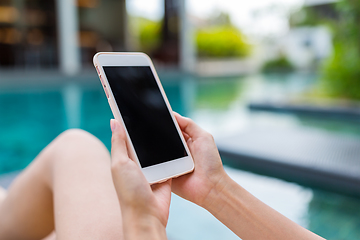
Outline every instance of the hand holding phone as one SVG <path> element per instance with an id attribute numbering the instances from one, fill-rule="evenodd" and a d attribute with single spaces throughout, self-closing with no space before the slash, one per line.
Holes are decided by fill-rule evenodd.
<path id="1" fill-rule="evenodd" d="M 202 207 L 207 208 L 208 202 L 211 200 L 208 197 L 210 192 L 214 191 L 214 190 L 221 180 L 228 178 L 228 177 L 223 167 L 221 159 L 216 145 L 212 135 L 201 128 L 192 120 L 175 113 L 174 115 L 182 131 L 195 163 L 195 171 L 191 174 L 185 175 L 172 180 L 172 191 L 179 196 L 192 202 Z"/>
<path id="2" fill-rule="evenodd" d="M 124 128 L 114 118 L 111 121 L 112 138 L 111 161 L 112 176 L 120 204 L 123 224 L 124 235 L 125 239 L 167 239 L 165 230 L 168 220 L 171 195 L 171 179 L 165 182 L 150 186 L 141 171 L 135 162 L 129 158 L 126 143 L 127 140 Z"/>
<path id="3" fill-rule="evenodd" d="M 115 117 L 124 127 L 128 141 L 128 148 L 130 157 L 137 162 L 149 183 L 161 182 L 193 171 L 194 167 L 194 163 L 181 131 L 172 113 L 171 107 L 168 101 L 154 67 L 149 57 L 142 53 L 97 53 L 94 57 L 94 63 L 105 91 L 111 109 Z"/>

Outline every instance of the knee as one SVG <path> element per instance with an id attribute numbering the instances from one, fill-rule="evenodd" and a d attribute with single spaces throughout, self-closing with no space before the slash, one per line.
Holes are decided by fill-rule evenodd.
<path id="1" fill-rule="evenodd" d="M 90 133 L 80 129 L 69 129 L 60 134 L 52 143 L 53 151 L 61 155 L 75 154 L 86 155 L 97 154 L 95 155 L 101 154 L 110 155 L 107 149 L 105 146 L 100 140 Z"/>
<path id="2" fill-rule="evenodd" d="M 66 172 L 65 176 L 71 173 L 77 174 L 84 170 L 93 169 L 106 164 L 110 167 L 110 156 L 109 152 L 102 142 L 90 133 L 79 129 L 72 129 L 63 132 L 57 137 L 42 151 L 28 168 L 35 169 L 36 175 L 44 179 L 46 185 L 52 189 L 54 176 L 58 173 Z"/>
<path id="3" fill-rule="evenodd" d="M 55 140 L 55 141 L 59 141 L 67 143 L 68 142 L 98 142 L 101 140 L 98 140 L 95 136 L 88 132 L 84 130 L 80 129 L 69 129 L 60 134 Z"/>
<path id="4" fill-rule="evenodd" d="M 79 129 L 69 129 L 60 134 L 55 140 L 56 141 L 63 143 L 61 144 L 69 145 L 73 147 L 86 146 L 89 148 L 106 148 L 102 142 L 96 137 L 90 133 L 86 131 Z"/>

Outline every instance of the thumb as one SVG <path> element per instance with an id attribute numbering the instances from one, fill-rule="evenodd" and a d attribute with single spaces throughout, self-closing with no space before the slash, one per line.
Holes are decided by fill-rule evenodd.
<path id="1" fill-rule="evenodd" d="M 116 120 L 115 119 L 111 119 L 110 124 L 112 132 L 111 147 L 111 158 L 113 163 L 118 161 L 122 162 L 130 160 L 129 159 L 126 142 L 126 135 L 124 127 Z"/>
<path id="2" fill-rule="evenodd" d="M 194 122 L 194 121 L 189 118 L 184 117 L 179 114 L 175 112 L 173 112 L 176 119 L 179 125 L 180 129 L 184 132 L 190 137 L 194 139 L 198 138 L 207 133 Z"/>
<path id="3" fill-rule="evenodd" d="M 112 137 L 111 144 L 112 142 L 111 153 L 111 172 L 115 188 L 119 199 L 122 203 L 121 207 L 129 206 L 142 205 L 147 205 L 146 199 L 151 195 L 151 189 L 145 177 L 142 173 L 138 165 L 133 161 L 129 158 L 127 150 L 127 140 L 125 130 L 123 126 L 116 120 L 112 119 L 110 123 L 112 132 Z"/>

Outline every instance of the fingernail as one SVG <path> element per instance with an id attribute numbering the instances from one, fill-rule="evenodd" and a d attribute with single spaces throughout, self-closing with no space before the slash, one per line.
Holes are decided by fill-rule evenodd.
<path id="1" fill-rule="evenodd" d="M 111 119 L 110 122 L 111 131 L 114 132 L 116 129 L 116 124 L 115 119 Z"/>

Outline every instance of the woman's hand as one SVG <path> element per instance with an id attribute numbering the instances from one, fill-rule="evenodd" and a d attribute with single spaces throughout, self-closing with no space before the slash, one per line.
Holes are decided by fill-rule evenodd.
<path id="1" fill-rule="evenodd" d="M 269 207 L 257 199 L 231 179 L 225 172 L 215 143 L 211 135 L 200 128 L 191 120 L 175 114 L 177 120 L 186 140 L 195 163 L 195 169 L 193 173 L 185 175 L 173 180 L 172 185 L 173 191 L 177 194 L 205 208 L 242 239 L 274 239 L 278 240 L 287 239 L 322 239 L 322 238 L 301 227 Z"/>
<path id="2" fill-rule="evenodd" d="M 113 118 L 111 121 L 112 138 L 111 161 L 112 161 L 111 168 L 113 180 L 120 204 L 123 218 L 124 232 L 125 239 L 166 239 L 165 229 L 168 219 L 171 194 L 171 180 L 150 186 L 137 164 L 129 158 L 126 141 L 127 143 L 126 135 L 123 126 Z"/>
<path id="3" fill-rule="evenodd" d="M 229 178 L 223 168 L 222 162 L 212 135 L 202 129 L 190 119 L 182 116 L 174 112 L 177 121 L 182 131 L 192 156 L 194 160 L 195 166 L 194 172 L 172 180 L 172 189 L 174 193 L 202 207 L 206 208 L 212 202 L 210 195 L 217 194 Z"/>

